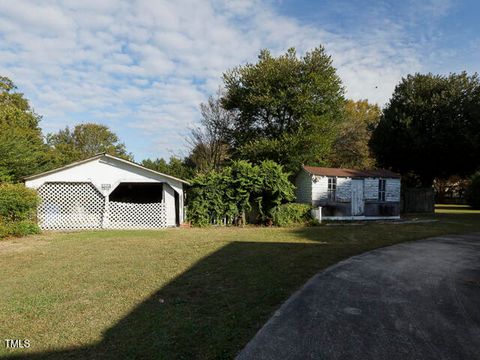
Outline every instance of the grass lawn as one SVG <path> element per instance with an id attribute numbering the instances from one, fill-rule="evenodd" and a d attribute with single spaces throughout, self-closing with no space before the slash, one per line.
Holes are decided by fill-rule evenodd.
<path id="1" fill-rule="evenodd" d="M 150 358 L 168 359 L 177 358 L 192 359 L 233 358 L 288 296 L 316 272 L 343 259 L 368 250 L 401 242 L 444 234 L 480 231 L 480 214 L 464 209 L 453 212 L 442 209 L 433 217 L 438 221 L 406 224 L 372 223 L 361 225 L 324 226 L 305 228 L 246 228 L 174 229 L 159 231 L 112 231 L 46 234 L 34 237 L 0 241 L 0 339 L 30 339 L 31 348 L 12 351 L 0 346 L 0 357 L 13 355 L 29 358 L 98 358 L 117 359 Z"/>
<path id="2" fill-rule="evenodd" d="M 436 211 L 437 213 L 450 214 L 463 214 L 467 213 L 472 214 L 480 214 L 480 209 L 476 209 L 476 210 L 471 208 L 467 205 L 447 204 L 439 204 L 437 205 L 436 206 Z"/>

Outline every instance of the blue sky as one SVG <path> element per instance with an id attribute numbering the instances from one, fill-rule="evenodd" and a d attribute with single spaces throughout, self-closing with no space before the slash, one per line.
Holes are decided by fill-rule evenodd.
<path id="1" fill-rule="evenodd" d="M 43 116 L 42 127 L 46 133 L 83 122 L 97 122 L 107 125 L 118 134 L 138 161 L 148 157 L 168 157 L 172 154 L 185 155 L 189 149 L 184 137 L 199 119 L 199 104 L 219 88 L 223 71 L 237 65 L 255 61 L 260 49 L 269 48 L 276 55 L 293 46 L 302 53 L 322 43 L 332 56 L 349 98 L 364 99 L 384 105 L 402 76 L 416 72 L 450 73 L 466 70 L 471 73 L 480 71 L 480 1 L 432 1 L 310 1 L 302 0 L 260 1 L 254 0 L 232 1 L 155 1 L 151 0 L 127 1 L 114 0 L 48 1 L 0 0 L 0 74 L 11 78 L 31 101 L 36 111 Z"/>

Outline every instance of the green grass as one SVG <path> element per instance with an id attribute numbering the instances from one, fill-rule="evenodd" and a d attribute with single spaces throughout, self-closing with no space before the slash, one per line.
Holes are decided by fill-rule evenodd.
<path id="1" fill-rule="evenodd" d="M 436 213 L 441 214 L 480 214 L 480 209 L 473 209 L 469 206 L 468 205 L 446 204 L 437 204 L 436 207 Z"/>
<path id="2" fill-rule="evenodd" d="M 43 234 L 39 236 L 0 241 L 0 339 L 30 339 L 30 349 L 9 351 L 0 346 L 0 356 L 16 355 L 26 358 L 85 358 L 130 359 L 134 358 L 189 359 L 233 358 L 286 298 L 317 272 L 343 259 L 368 250 L 401 242 L 444 234 L 480 231 L 480 215 L 464 209 L 462 213 L 444 213 L 435 215 L 436 222 L 403 224 L 375 223 L 356 225 L 287 228 L 248 228 L 173 229 L 161 231 L 117 231 Z"/>

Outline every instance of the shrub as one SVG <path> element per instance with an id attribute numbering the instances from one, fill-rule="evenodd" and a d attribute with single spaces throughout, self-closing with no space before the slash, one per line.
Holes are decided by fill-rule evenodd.
<path id="1" fill-rule="evenodd" d="M 466 197 L 467 203 L 471 206 L 476 209 L 480 209 L 480 171 L 478 171 L 471 177 L 471 181 L 466 191 Z"/>
<path id="2" fill-rule="evenodd" d="M 40 229 L 36 223 L 30 220 L 21 220 L 23 221 L 16 222 L 4 223 L 0 223 L 0 239 L 9 236 L 16 236 L 20 237 L 32 234 L 36 234 L 40 233 Z"/>
<path id="3" fill-rule="evenodd" d="M 283 204 L 276 207 L 272 210 L 273 220 L 274 225 L 279 226 L 289 226 L 297 224 L 302 224 L 308 222 L 312 220 L 311 211 L 312 207 L 308 204 L 292 203 L 286 203 L 288 204 Z"/>
<path id="4" fill-rule="evenodd" d="M 235 161 L 230 165 L 218 171 L 211 171 L 207 173 L 198 175 L 191 183 L 187 196 L 188 206 L 187 216 L 194 226 L 206 226 L 210 224 L 226 225 L 242 223 L 247 212 L 254 211 L 258 213 L 261 221 L 270 219 L 272 209 L 283 202 L 294 200 L 294 186 L 288 181 L 288 173 L 284 172 L 282 166 L 272 161 L 264 161 L 257 165 L 253 165 L 246 161 Z"/>
<path id="5" fill-rule="evenodd" d="M 0 222 L 0 241 L 3 238 L 8 236 L 11 235 L 11 229 L 7 225 Z"/>
<path id="6" fill-rule="evenodd" d="M 0 185 L 0 238 L 13 235 L 14 236 L 23 236 L 25 235 L 39 232 L 39 228 L 34 221 L 36 207 L 38 203 L 38 198 L 36 192 L 20 184 L 12 184 L 4 183 Z"/>
<path id="7" fill-rule="evenodd" d="M 23 220 L 23 221 L 12 223 L 11 228 L 11 235 L 16 236 L 25 236 L 31 234 L 36 234 L 40 233 L 40 229 L 36 223 L 30 220 Z"/>

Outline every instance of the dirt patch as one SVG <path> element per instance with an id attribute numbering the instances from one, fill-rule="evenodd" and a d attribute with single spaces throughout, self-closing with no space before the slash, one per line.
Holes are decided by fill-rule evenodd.
<path id="1" fill-rule="evenodd" d="M 33 236 L 22 238 L 12 238 L 0 241 L 0 255 L 23 252 L 38 248 L 49 244 L 49 241 L 45 241 L 45 236 L 37 235 L 38 236 Z"/>

